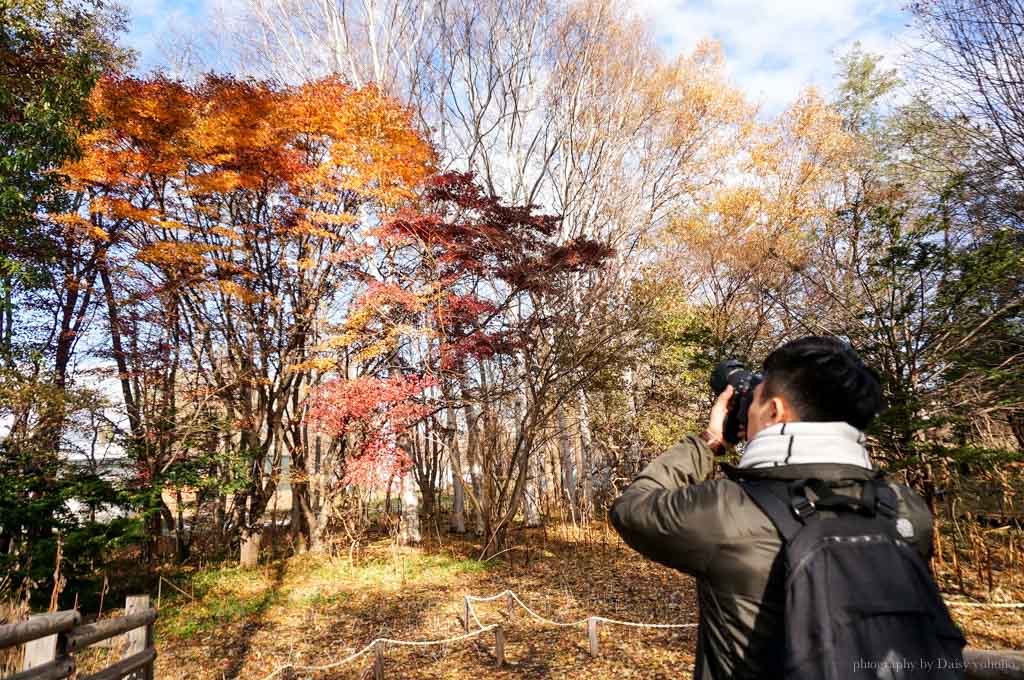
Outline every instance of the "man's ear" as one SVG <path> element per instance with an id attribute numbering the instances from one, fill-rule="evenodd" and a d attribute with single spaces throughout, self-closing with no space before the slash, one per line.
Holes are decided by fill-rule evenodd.
<path id="1" fill-rule="evenodd" d="M 794 410 L 784 397 L 777 395 L 772 397 L 769 409 L 769 413 L 774 423 L 781 423 L 792 422 L 798 419 Z"/>

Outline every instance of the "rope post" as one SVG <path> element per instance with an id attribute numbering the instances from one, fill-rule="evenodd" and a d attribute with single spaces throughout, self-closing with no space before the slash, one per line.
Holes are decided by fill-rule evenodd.
<path id="1" fill-rule="evenodd" d="M 505 639 L 504 631 L 502 626 L 498 625 L 495 629 L 495 654 L 497 667 L 503 667 L 505 659 L 504 655 Z"/>
<path id="2" fill-rule="evenodd" d="M 587 624 L 589 640 L 589 650 L 592 657 L 596 657 L 598 654 L 598 637 L 597 628 L 598 620 L 594 617 L 589 617 Z"/>
<path id="3" fill-rule="evenodd" d="M 373 676 L 374 680 L 384 680 L 384 642 L 378 642 L 375 646 L 375 658 L 373 670 Z"/>
<path id="4" fill-rule="evenodd" d="M 507 613 L 510 620 L 511 620 L 514 611 L 515 605 L 515 600 L 513 595 L 511 591 L 506 591 L 506 603 Z"/>
<path id="5" fill-rule="evenodd" d="M 470 628 L 470 601 L 468 595 L 464 597 L 464 614 L 463 618 L 464 628 L 464 632 L 468 633 Z"/>

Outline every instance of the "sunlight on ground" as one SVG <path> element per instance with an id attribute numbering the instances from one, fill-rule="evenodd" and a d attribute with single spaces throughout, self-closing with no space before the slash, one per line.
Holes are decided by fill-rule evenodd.
<path id="1" fill-rule="evenodd" d="M 641 559 L 603 528 L 579 532 L 567 527 L 526 532 L 517 537 L 519 548 L 487 563 L 474 560 L 479 548 L 469 537 L 427 541 L 422 547 L 398 549 L 386 540 L 367 545 L 352 558 L 303 555 L 245 570 L 235 567 L 208 568 L 175 580 L 187 592 L 194 588 L 195 601 L 166 587 L 157 632 L 159 650 L 157 677 L 175 680 L 262 680 L 285 663 L 320 665 L 340 660 L 379 636 L 415 641 L 462 635 L 463 596 L 495 594 L 511 588 L 542 615 L 562 622 L 594 615 L 651 623 L 690 623 L 698 620 L 692 580 Z M 502 598 L 475 608 L 484 624 L 502 623 L 506 634 L 506 666 L 496 669 L 493 633 L 440 647 L 387 649 L 387 677 L 430 678 L 688 677 L 692 670 L 695 630 L 600 628 L 600 656 L 589 656 L 585 628 L 557 628 L 533 622 L 520 608 L 509 613 Z M 1011 647 L 1018 642 L 1021 614 L 1013 610 L 988 611 L 961 608 L 953 613 L 973 644 L 988 648 Z M 324 673 L 280 674 L 277 678 L 356 678 L 373 664 L 369 656 Z"/>

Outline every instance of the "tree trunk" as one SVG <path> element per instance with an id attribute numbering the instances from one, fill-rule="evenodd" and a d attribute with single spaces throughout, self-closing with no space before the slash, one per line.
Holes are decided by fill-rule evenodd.
<path id="1" fill-rule="evenodd" d="M 572 508 L 577 507 L 577 500 L 574 453 L 566 416 L 564 404 L 557 408 L 558 443 L 561 466 L 562 486 L 566 500 Z"/>
<path id="2" fill-rule="evenodd" d="M 305 525 L 303 518 L 305 514 L 301 511 L 304 499 L 308 505 L 308 481 L 296 482 L 293 477 L 290 481 L 292 500 L 290 511 L 290 532 L 293 544 L 293 548 L 296 554 L 302 554 L 306 552 L 308 547 L 307 537 L 309 533 L 309 527 Z M 293 468 L 296 460 L 293 458 Z"/>
<path id="3" fill-rule="evenodd" d="M 421 540 L 420 523 L 419 519 L 420 505 L 419 498 L 416 492 L 417 486 L 410 471 L 400 477 L 402 504 L 400 542 L 404 545 L 418 544 Z"/>
<path id="4" fill-rule="evenodd" d="M 227 514 L 227 496 L 222 492 L 218 492 L 214 512 L 215 533 L 219 543 L 223 544 L 226 538 Z"/>
<path id="5" fill-rule="evenodd" d="M 240 557 L 239 563 L 242 568 L 251 568 L 257 566 L 259 558 L 261 542 L 262 527 L 244 527 L 241 532 Z"/>
<path id="6" fill-rule="evenodd" d="M 191 539 L 186 542 L 185 537 L 185 529 L 183 508 L 184 503 L 182 493 L 180 488 L 175 488 L 175 495 L 176 508 L 175 537 L 178 563 L 182 563 L 188 558 Z M 197 502 L 196 515 L 199 511 L 199 505 Z"/>
<path id="7" fill-rule="evenodd" d="M 472 404 L 467 403 L 466 408 L 467 432 L 467 460 L 470 470 L 470 475 L 474 496 L 476 500 L 475 527 L 476 535 L 485 536 L 487 531 L 486 517 L 488 505 L 488 501 L 485 486 L 485 481 L 482 477 L 483 472 L 480 460 L 480 451 L 478 431 L 478 416 Z"/>
<path id="8" fill-rule="evenodd" d="M 524 500 L 525 520 L 525 526 L 532 528 L 541 526 L 542 522 L 540 510 L 540 503 L 542 494 L 541 489 L 543 477 L 543 461 L 539 460 L 533 464 L 534 472 L 528 482 Z"/>
<path id="9" fill-rule="evenodd" d="M 523 437 L 517 444 L 517 449 L 514 454 L 517 460 L 514 462 L 513 469 L 517 469 L 515 480 L 510 494 L 508 507 L 504 514 L 493 523 L 488 522 L 487 533 L 488 538 L 483 551 L 483 557 L 488 558 L 500 553 L 504 548 L 511 524 L 519 509 L 520 504 L 523 500 L 528 480 L 528 455 L 533 447 L 532 437 Z"/>
<path id="10" fill-rule="evenodd" d="M 422 500 L 422 511 L 424 515 L 429 518 L 434 517 L 435 507 L 435 491 L 432 484 L 427 484 L 420 486 L 420 496 Z"/>
<path id="11" fill-rule="evenodd" d="M 390 515 L 391 511 L 392 492 L 394 480 L 394 476 L 392 473 L 387 482 L 384 503 L 384 511 L 385 515 Z"/>
<path id="12" fill-rule="evenodd" d="M 589 420 L 589 409 L 587 397 L 585 392 L 582 388 L 578 390 L 579 411 L 578 415 L 579 419 L 580 450 L 581 466 L 580 474 L 583 482 L 583 506 L 589 513 L 593 506 L 593 489 L 594 469 L 592 455 L 592 438 Z"/>
<path id="13" fill-rule="evenodd" d="M 292 535 L 296 553 L 320 550 L 320 524 L 314 509 L 314 487 L 317 474 L 314 461 L 305 446 L 296 446 L 293 451 L 289 473 L 292 496 L 292 503 L 290 517 Z M 314 439 L 314 450 L 318 459 L 319 437 Z"/>
<path id="14" fill-rule="evenodd" d="M 259 560 L 263 530 L 262 519 L 263 512 L 252 492 L 244 498 L 244 508 L 242 515 L 246 520 L 240 523 L 240 550 L 239 563 L 241 567 L 246 568 L 255 567 Z"/>
<path id="15" fill-rule="evenodd" d="M 463 484 L 461 455 L 458 442 L 458 422 L 453 408 L 449 407 L 447 416 L 448 424 L 449 458 L 452 478 L 453 498 L 453 509 L 449 519 L 449 530 L 454 533 L 461 534 L 465 533 L 465 493 Z"/>
<path id="16" fill-rule="evenodd" d="M 531 451 L 526 454 L 526 463 L 528 470 L 528 476 L 523 494 L 523 500 L 525 520 L 525 527 L 537 527 L 541 525 L 541 517 L 539 509 L 540 494 L 539 489 L 539 482 L 543 474 L 543 463 L 536 455 L 530 456 L 537 452 Z M 515 422 L 515 436 L 517 444 L 522 440 L 525 434 L 523 430 L 526 405 L 529 399 L 525 392 L 516 400 L 514 412 Z"/>
<path id="17" fill-rule="evenodd" d="M 465 516 L 465 493 L 463 484 L 458 467 L 453 461 L 452 469 L 453 481 L 453 509 L 449 521 L 450 531 L 459 534 L 464 534 L 466 531 Z M 453 451 L 452 455 L 457 456 L 459 452 Z"/>
<path id="18" fill-rule="evenodd" d="M 330 509 L 327 494 L 324 488 L 324 480 L 322 460 L 323 455 L 321 435 L 315 434 L 313 441 L 313 457 L 311 462 L 308 457 L 305 461 L 306 485 L 306 491 L 301 508 L 304 519 L 304 527 L 307 532 L 308 549 L 313 552 L 321 552 L 324 547 L 324 536 L 329 518 Z"/>

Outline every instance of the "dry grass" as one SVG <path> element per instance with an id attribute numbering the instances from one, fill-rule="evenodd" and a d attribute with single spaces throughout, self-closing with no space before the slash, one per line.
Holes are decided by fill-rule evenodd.
<path id="1" fill-rule="evenodd" d="M 20 587 L 13 587 L 9 576 L 5 576 L 0 579 L 0 624 L 12 623 L 25 620 L 28 616 L 30 611 L 27 588 L 25 584 Z M 23 647 L 15 647 L 0 650 L 0 675 L 5 677 L 21 670 L 23 659 Z"/>
<path id="2" fill-rule="evenodd" d="M 207 569 L 179 579 L 195 588 L 196 601 L 164 591 L 164 605 L 157 631 L 159 650 L 157 677 L 170 680 L 261 680 L 282 664 L 322 665 L 344 657 L 380 635 L 410 640 L 448 637 L 461 634 L 462 597 L 466 594 L 485 595 L 512 588 L 530 605 L 551 619 L 570 620 L 593 614 L 647 622 L 694 622 L 698 619 L 692 580 L 641 559 L 602 527 L 594 526 L 583 534 L 570 528 L 525 531 L 518 535 L 519 547 L 486 564 L 475 561 L 479 546 L 467 539 L 435 535 L 418 549 L 396 549 L 384 539 L 370 546 L 355 559 L 300 556 L 247 571 L 234 568 Z M 696 630 L 601 629 L 601 656 L 589 657 L 585 628 L 550 628 L 531 621 L 519 610 L 509 616 L 502 601 L 478 606 L 483 623 L 503 623 L 507 635 L 505 668 L 495 668 L 493 634 L 444 647 L 388 649 L 386 661 L 387 677 L 412 678 L 670 678 L 687 677 L 693 668 Z M 953 609 L 971 644 L 986 648 L 1019 648 L 1024 640 L 1024 610 Z M 987 593 L 987 570 L 964 573 L 967 595 L 956 592 L 955 575 L 940 567 L 939 581 L 953 599 L 979 598 Z M 373 659 L 369 656 L 323 673 L 283 673 L 277 678 L 368 678 Z M 1002 569 L 1008 563 L 996 560 L 993 577 L 1004 597 L 1022 598 L 1020 577 Z"/>
<path id="3" fill-rule="evenodd" d="M 949 602 L 967 602 L 992 604 L 1023 603 L 1024 598 L 1024 531 L 1010 525 L 985 529 L 974 523 L 953 523 L 944 521 L 939 523 L 940 531 L 932 564 L 938 584 Z M 966 633 L 970 644 L 985 649 L 1024 649 L 1024 608 L 1008 609 L 993 607 L 964 607 L 950 606 L 953 617 Z"/>
<path id="4" fill-rule="evenodd" d="M 642 560 L 601 528 L 584 537 L 565 531 L 528 531 L 519 537 L 521 546 L 485 564 L 474 559 L 480 547 L 468 540 L 436 538 L 419 548 L 396 550 L 385 541 L 372 545 L 353 565 L 346 559 L 297 557 L 252 571 L 226 569 L 196 574 L 196 602 L 181 598 L 165 608 L 157 631 L 160 650 L 157 677 L 209 679 L 235 678 L 259 680 L 284 663 L 325 664 L 347 655 L 380 635 L 409 640 L 442 638 L 462 634 L 462 598 L 464 594 L 488 595 L 512 588 L 532 607 L 552 619 L 567 620 L 594 614 L 650 622 L 695 622 L 697 613 L 690 579 Z M 594 677 L 675 677 L 692 670 L 695 630 L 655 631 L 615 628 L 601 633 L 602 655 L 596 659 L 589 657 L 585 627 L 562 629 L 537 625 L 520 610 L 508 615 L 501 601 L 477 606 L 484 623 L 504 623 L 507 665 L 499 671 L 495 666 L 492 634 L 444 647 L 388 649 L 387 666 L 396 678 L 464 678 L 476 676 L 501 678 Z M 373 663 L 367 658 L 318 675 L 285 673 L 278 677 L 359 678 Z"/>

